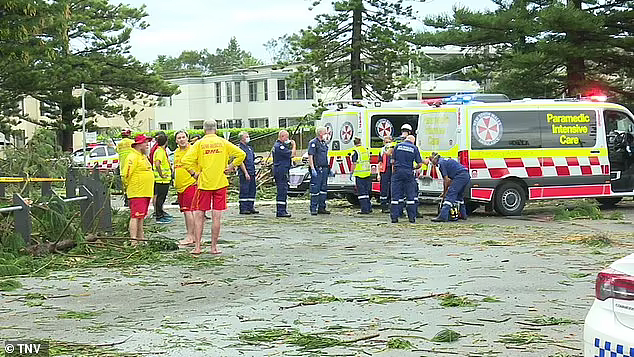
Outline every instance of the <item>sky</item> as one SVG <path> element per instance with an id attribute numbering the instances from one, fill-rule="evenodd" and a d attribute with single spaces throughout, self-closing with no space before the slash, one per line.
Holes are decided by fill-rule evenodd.
<path id="1" fill-rule="evenodd" d="M 267 41 L 288 34 L 294 33 L 313 24 L 315 15 L 326 12 L 330 9 L 331 0 L 324 0 L 323 4 L 311 11 L 312 0 L 110 0 L 111 4 L 121 2 L 136 7 L 145 4 L 148 15 L 145 20 L 150 26 L 144 30 L 133 30 L 131 40 L 131 54 L 143 62 L 151 62 L 159 55 L 178 56 L 183 50 L 201 50 L 206 48 L 215 53 L 216 48 L 225 48 L 231 37 L 235 36 L 241 48 L 250 52 L 257 58 L 267 63 L 271 62 L 271 56 L 263 46 Z M 454 5 L 465 6 L 474 10 L 491 9 L 495 7 L 491 0 L 427 0 L 422 3 L 410 1 L 420 17 L 437 14 L 450 13 Z"/>

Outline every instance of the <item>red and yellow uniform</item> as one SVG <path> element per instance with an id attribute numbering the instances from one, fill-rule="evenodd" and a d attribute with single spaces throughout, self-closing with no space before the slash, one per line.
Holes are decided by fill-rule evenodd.
<path id="1" fill-rule="evenodd" d="M 146 215 L 150 200 L 154 193 L 154 174 L 150 163 L 147 157 L 140 152 L 133 149 L 127 156 L 125 166 L 125 171 L 123 177 L 124 183 L 126 186 L 126 193 L 130 201 L 130 214 L 132 218 L 142 218 Z"/>
<path id="2" fill-rule="evenodd" d="M 174 186 L 178 193 L 178 199 L 181 211 L 191 211 L 193 207 L 193 201 L 195 193 L 197 189 L 196 180 L 182 165 L 182 159 L 191 147 L 189 144 L 185 149 L 177 148 L 174 153 Z M 199 169 L 194 171 L 199 172 Z"/>
<path id="3" fill-rule="evenodd" d="M 233 166 L 238 167 L 244 160 L 246 156 L 245 152 L 235 145 L 226 140 L 214 134 L 207 134 L 190 148 L 184 156 L 181 162 L 183 167 L 189 171 L 195 171 L 200 167 L 200 172 L 197 184 L 198 188 L 197 197 L 195 204 L 197 210 L 201 210 L 205 211 L 210 209 L 212 198 L 214 203 L 213 210 L 222 210 L 226 209 L 226 189 L 229 184 L 228 180 L 224 172 L 230 157 L 234 157 Z"/>

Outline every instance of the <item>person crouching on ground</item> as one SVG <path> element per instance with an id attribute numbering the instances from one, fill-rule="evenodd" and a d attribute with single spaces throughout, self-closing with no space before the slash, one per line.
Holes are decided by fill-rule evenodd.
<path id="1" fill-rule="evenodd" d="M 205 219 L 204 215 L 207 210 L 212 210 L 212 235 L 211 254 L 219 254 L 222 252 L 216 248 L 221 226 L 222 211 L 226 210 L 227 204 L 227 190 L 229 183 L 226 175 L 234 171 L 235 167 L 240 166 L 247 155 L 239 147 L 216 135 L 217 125 L 215 120 L 206 120 L 203 125 L 206 135 L 192 146 L 184 156 L 181 162 L 184 168 L 193 176 L 200 167 L 200 173 L 198 179 L 198 189 L 195 194 L 194 203 L 195 239 L 195 247 L 191 254 L 200 254 Z M 230 157 L 235 158 L 230 162 Z"/>
<path id="2" fill-rule="evenodd" d="M 450 210 L 454 205 L 459 204 L 460 208 L 459 218 L 466 220 L 467 216 L 466 207 L 464 203 L 464 197 L 465 191 L 470 184 L 471 179 L 468 171 L 465 167 L 455 160 L 447 158 L 443 158 L 437 153 L 433 153 L 430 157 L 424 160 L 425 165 L 430 163 L 439 168 L 443 179 L 443 201 L 441 210 L 438 216 L 431 220 L 435 222 L 446 222 L 450 220 Z"/>
<path id="3" fill-rule="evenodd" d="M 195 229 L 195 224 L 193 210 L 193 201 L 197 188 L 196 181 L 198 177 L 198 171 L 195 171 L 193 175 L 184 168 L 182 164 L 182 159 L 190 148 L 187 132 L 181 130 L 176 132 L 175 139 L 178 146 L 174 153 L 174 186 L 178 193 L 178 201 L 181 212 L 183 212 L 185 218 L 186 234 L 186 238 L 178 243 L 184 245 L 189 245 L 195 243 L 194 233 Z"/>
<path id="4" fill-rule="evenodd" d="M 148 149 L 148 143 L 151 139 L 141 134 L 136 137 L 132 146 L 132 151 L 127 155 L 125 164 L 124 181 L 129 202 L 130 217 L 129 230 L 132 245 L 136 245 L 140 241 L 144 240 L 143 220 L 147 214 L 150 201 L 154 193 L 154 176 L 151 164 L 147 157 Z"/>

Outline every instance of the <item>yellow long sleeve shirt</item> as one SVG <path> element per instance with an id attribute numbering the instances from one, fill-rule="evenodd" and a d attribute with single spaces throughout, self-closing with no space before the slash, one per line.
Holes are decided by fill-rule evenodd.
<path id="1" fill-rule="evenodd" d="M 129 198 L 144 197 L 152 197 L 154 193 L 154 174 L 148 158 L 137 150 L 134 149 L 127 155 L 123 179 L 126 186 L 126 193 Z"/>
<path id="2" fill-rule="evenodd" d="M 189 171 L 196 171 L 200 167 L 200 174 L 198 180 L 198 188 L 204 190 L 215 190 L 220 189 L 229 185 L 228 180 L 224 172 L 229 162 L 229 157 L 234 157 L 233 162 L 233 167 L 238 167 L 244 160 L 246 156 L 245 152 L 235 145 L 224 139 L 214 134 L 207 134 L 193 145 L 184 156 L 181 162 L 183 167 Z"/>

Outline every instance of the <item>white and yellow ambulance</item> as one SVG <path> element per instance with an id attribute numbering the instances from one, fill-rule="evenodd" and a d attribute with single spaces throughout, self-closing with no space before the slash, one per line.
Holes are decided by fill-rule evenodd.
<path id="1" fill-rule="evenodd" d="M 454 158 L 470 170 L 472 185 L 467 193 L 470 211 L 480 204 L 489 204 L 501 215 L 520 215 L 528 200 L 593 197 L 603 204 L 617 204 L 623 197 L 634 196 L 634 117 L 630 111 L 621 105 L 605 102 L 605 97 L 551 100 L 525 100 L 491 103 L 472 101 L 469 96 L 458 96 L 421 113 L 417 128 L 417 143 L 423 156 L 437 150 L 444 157 Z M 436 169 L 427 168 L 419 180 L 420 193 L 424 196 L 438 196 L 442 190 L 442 181 Z"/>

